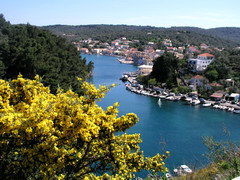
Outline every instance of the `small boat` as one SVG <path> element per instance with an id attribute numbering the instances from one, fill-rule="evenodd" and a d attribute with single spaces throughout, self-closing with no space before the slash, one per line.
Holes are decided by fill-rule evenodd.
<path id="1" fill-rule="evenodd" d="M 232 112 L 239 114 L 240 114 L 240 110 L 235 110 Z"/>
<path id="2" fill-rule="evenodd" d="M 175 173 L 175 175 L 180 176 L 192 173 L 192 170 L 186 165 L 182 165 L 177 168 L 172 171 Z"/>
<path id="3" fill-rule="evenodd" d="M 191 104 L 193 105 L 197 105 L 200 104 L 200 101 L 197 99 L 193 100 L 192 100 Z"/>
<path id="4" fill-rule="evenodd" d="M 174 101 L 172 100 L 174 100 L 174 96 L 169 96 L 165 98 L 167 99 L 166 100 Z"/>
<path id="5" fill-rule="evenodd" d="M 165 176 L 167 180 L 173 179 L 173 177 L 170 173 L 166 173 Z"/>
<path id="6" fill-rule="evenodd" d="M 124 82 L 126 82 L 128 80 L 128 76 L 126 75 L 121 75 L 123 76 L 119 79 L 122 80 Z"/>
<path id="7" fill-rule="evenodd" d="M 167 98 L 166 97 L 165 95 L 160 95 L 159 97 L 163 99 Z"/>
<path id="8" fill-rule="evenodd" d="M 185 100 L 186 101 L 188 102 L 192 101 L 192 98 L 190 97 L 186 97 Z"/>
<path id="9" fill-rule="evenodd" d="M 161 99 L 162 98 L 159 98 L 158 103 L 158 104 L 160 108 L 162 104 Z"/>
<path id="10" fill-rule="evenodd" d="M 211 106 L 211 103 L 206 103 L 201 105 L 204 107 L 208 107 Z"/>
<path id="11" fill-rule="evenodd" d="M 227 111 L 232 112 L 234 111 L 234 108 L 230 107 L 227 109 Z"/>
<path id="12" fill-rule="evenodd" d="M 213 108 L 217 108 L 215 109 L 219 108 L 219 105 L 214 105 Z"/>

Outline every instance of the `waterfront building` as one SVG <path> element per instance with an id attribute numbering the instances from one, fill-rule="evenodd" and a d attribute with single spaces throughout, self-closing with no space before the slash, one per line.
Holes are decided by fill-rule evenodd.
<path id="1" fill-rule="evenodd" d="M 92 50 L 93 55 L 94 54 L 100 54 L 102 51 L 102 49 L 96 49 L 98 48 Z"/>
<path id="2" fill-rule="evenodd" d="M 79 48 L 78 46 L 78 51 L 80 51 L 80 53 L 84 53 L 85 54 L 89 53 L 89 52 L 88 48 Z"/>
<path id="3" fill-rule="evenodd" d="M 211 99 L 215 101 L 219 101 L 222 100 L 225 94 L 223 91 L 217 91 L 213 93 L 210 97 Z"/>
<path id="4" fill-rule="evenodd" d="M 211 83 L 207 84 L 207 89 L 213 90 L 211 89 L 215 90 L 218 90 L 223 89 L 223 85 L 222 85 L 218 83 Z"/>
<path id="5" fill-rule="evenodd" d="M 172 46 L 172 41 L 169 39 L 164 39 L 162 43 L 164 46 Z"/>
<path id="6" fill-rule="evenodd" d="M 240 94 L 236 93 L 232 93 L 225 99 L 229 100 L 227 101 L 238 102 L 240 98 Z"/>
<path id="7" fill-rule="evenodd" d="M 192 58 L 188 59 L 188 64 L 192 72 L 200 72 L 204 71 L 207 67 L 214 59 L 214 55 L 207 53 L 203 53 L 205 54 L 201 54 L 196 57 L 198 58 Z"/>
<path id="8" fill-rule="evenodd" d="M 141 75 L 145 76 L 149 75 L 152 71 L 153 66 L 151 65 L 140 65 L 142 66 L 138 66 L 138 74 Z"/>
<path id="9" fill-rule="evenodd" d="M 195 75 L 197 76 L 193 76 L 189 81 L 190 87 L 194 90 L 198 89 L 196 88 L 202 86 L 204 85 L 204 81 L 206 81 L 206 80 L 203 76 L 199 75 Z"/>

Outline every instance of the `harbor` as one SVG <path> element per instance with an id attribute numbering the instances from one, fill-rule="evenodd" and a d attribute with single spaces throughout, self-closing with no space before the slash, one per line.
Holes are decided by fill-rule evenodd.
<path id="1" fill-rule="evenodd" d="M 153 88 L 150 87 L 144 88 L 143 85 L 138 84 L 136 80 L 136 73 L 132 72 L 124 72 L 122 76 L 121 80 L 129 82 L 125 84 L 127 90 L 140 95 L 150 96 L 152 97 L 159 98 L 171 101 L 176 101 L 183 100 L 187 102 L 187 104 L 192 105 L 202 105 L 202 107 L 211 107 L 217 109 L 224 110 L 235 113 L 240 114 L 240 104 L 232 104 L 232 102 L 220 101 L 206 100 L 202 98 L 198 98 L 198 96 L 194 94 L 188 93 L 190 94 L 176 94 L 172 92 L 167 91 L 166 89 L 162 89 L 157 87 Z"/>
<path id="2" fill-rule="evenodd" d="M 173 101 L 160 98 L 160 92 L 156 97 L 138 94 L 129 90 L 126 90 L 126 85 L 131 83 L 127 81 L 123 82 L 118 79 L 126 72 L 136 72 L 137 68 L 134 66 L 130 66 L 127 64 L 119 64 L 116 57 L 89 55 L 84 55 L 83 57 L 94 62 L 95 69 L 94 67 L 93 77 L 89 81 L 96 85 L 109 85 L 113 83 L 117 84 L 117 86 L 111 89 L 103 100 L 97 103 L 104 109 L 112 105 L 116 102 L 119 102 L 119 116 L 132 112 L 136 114 L 139 118 L 139 122 L 127 131 L 129 134 L 140 133 L 143 142 L 140 145 L 146 156 L 153 156 L 158 153 L 161 153 L 165 150 L 169 150 L 171 154 L 169 158 L 166 162 L 167 166 L 171 171 L 176 168 L 183 164 L 188 165 L 193 171 L 196 169 L 201 167 L 209 162 L 207 158 L 203 154 L 207 154 L 207 149 L 202 142 L 202 138 L 206 136 L 210 136 L 219 141 L 227 141 L 225 140 L 237 141 L 240 137 L 239 132 L 240 122 L 240 118 L 239 114 L 229 112 L 225 110 L 215 109 L 212 105 L 209 107 L 204 107 L 203 104 L 193 105 L 189 105 L 186 100 L 179 100 Z M 149 172 L 140 172 L 137 176 L 142 177 L 146 177 Z M 229 136 L 225 136 L 224 129 L 226 129 L 231 132 Z M 130 78 L 130 82 L 135 82 L 134 78 Z M 159 104 L 159 98 L 162 101 Z"/>

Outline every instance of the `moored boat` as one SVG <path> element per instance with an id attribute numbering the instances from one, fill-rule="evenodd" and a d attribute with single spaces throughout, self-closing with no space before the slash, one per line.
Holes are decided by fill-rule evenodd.
<path id="1" fill-rule="evenodd" d="M 240 110 L 233 110 L 234 113 L 240 114 Z"/>
<path id="2" fill-rule="evenodd" d="M 186 165 L 182 165 L 177 168 L 172 171 L 175 173 L 175 175 L 180 176 L 192 173 L 192 170 Z"/>
<path id="3" fill-rule="evenodd" d="M 210 107 L 211 105 L 211 103 L 206 103 L 201 105 L 204 107 Z"/>
<path id="4" fill-rule="evenodd" d="M 200 101 L 197 99 L 193 100 L 192 100 L 191 104 L 193 105 L 197 105 L 200 104 Z"/>

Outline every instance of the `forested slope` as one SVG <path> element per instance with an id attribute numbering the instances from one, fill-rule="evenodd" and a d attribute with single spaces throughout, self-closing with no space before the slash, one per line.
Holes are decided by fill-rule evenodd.
<path id="1" fill-rule="evenodd" d="M 131 40 L 137 39 L 143 42 L 143 43 L 149 41 L 157 42 L 166 38 L 171 39 L 175 45 L 187 45 L 185 44 L 200 45 L 201 43 L 205 43 L 208 45 L 221 48 L 231 48 L 235 47 L 240 46 L 240 28 L 223 28 L 205 29 L 190 27 L 180 27 L 164 28 L 160 28 L 148 26 L 139 26 L 117 25 L 84 25 L 78 26 L 56 25 L 42 27 L 45 29 L 47 29 L 55 33 L 55 34 L 64 36 L 71 41 L 74 41 L 82 39 L 86 39 L 90 38 L 106 42 L 109 42 L 120 37 L 124 36 Z"/>
<path id="2" fill-rule="evenodd" d="M 93 63 L 87 64 L 85 59 L 81 58 L 75 46 L 68 42 L 63 38 L 55 35 L 46 30 L 41 29 L 30 25 L 12 25 L 5 20 L 2 14 L 0 20 L 0 78 L 9 79 L 16 78 L 18 74 L 22 74 L 25 78 L 33 78 L 37 73 L 43 78 L 42 81 L 45 85 L 50 86 L 51 90 L 54 91 L 59 87 L 66 89 L 71 88 L 76 91 L 79 91 L 79 84 L 75 77 L 86 78 L 93 68 Z"/>

